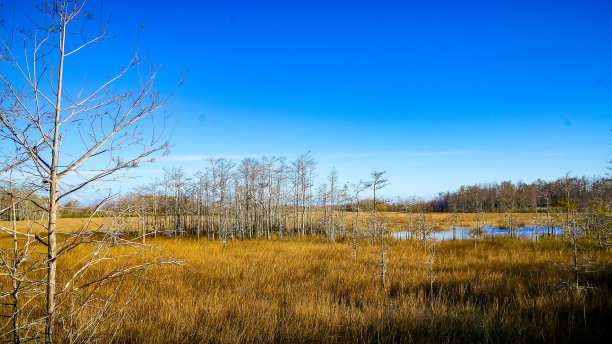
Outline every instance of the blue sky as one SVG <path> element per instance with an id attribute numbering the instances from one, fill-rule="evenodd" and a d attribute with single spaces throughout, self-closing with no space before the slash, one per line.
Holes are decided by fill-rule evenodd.
<path id="1" fill-rule="evenodd" d="M 205 167 L 205 156 L 227 156 L 239 160 L 246 156 L 285 155 L 290 159 L 310 150 L 319 164 L 317 174 L 325 177 L 334 166 L 343 181 L 367 179 L 372 170 L 387 170 L 391 184 L 385 189 L 387 197 L 416 195 L 428 196 L 466 184 L 507 180 L 554 179 L 568 172 L 578 175 L 603 175 L 612 155 L 612 2 L 583 1 L 453 1 L 403 2 L 377 1 L 135 1 L 104 1 L 102 12 L 111 15 L 109 30 L 115 37 L 67 62 L 76 81 L 88 70 L 91 79 L 116 70 L 130 58 L 134 41 L 162 66 L 157 84 L 162 93 L 167 93 L 177 84 L 182 69 L 188 67 L 187 78 L 166 110 L 172 113 L 172 151 L 169 157 L 130 173 L 148 178 L 155 177 L 163 166 L 180 165 L 189 173 Z M 98 1 L 88 1 L 93 14 L 101 12 Z M 28 9 L 27 2 L 17 2 L 17 11 Z"/>

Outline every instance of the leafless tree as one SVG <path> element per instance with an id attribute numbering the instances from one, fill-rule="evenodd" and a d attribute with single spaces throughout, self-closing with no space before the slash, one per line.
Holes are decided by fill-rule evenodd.
<path id="1" fill-rule="evenodd" d="M 515 236 L 515 228 L 513 219 L 513 214 L 515 210 L 517 202 L 517 193 L 515 185 L 509 181 L 505 181 L 500 184 L 499 190 L 500 194 L 499 197 L 501 201 L 502 206 L 506 213 L 506 221 L 508 228 L 510 232 L 513 237 Z"/>
<path id="2" fill-rule="evenodd" d="M 539 215 L 538 205 L 539 201 L 541 192 L 538 186 L 539 185 L 535 183 L 526 187 L 527 191 L 528 201 L 532 208 L 534 213 L 533 219 L 532 232 L 532 240 L 537 242 L 539 237 L 539 228 L 540 226 L 538 214 Z"/>
<path id="3" fill-rule="evenodd" d="M 218 171 L 219 181 L 219 200 L 222 210 L 220 214 L 220 228 L 223 247 L 225 247 L 228 236 L 228 232 L 230 229 L 230 225 L 228 222 L 229 216 L 228 212 L 231 206 L 231 180 L 232 178 L 231 171 L 234 166 L 233 162 L 224 159 L 219 165 Z"/>
<path id="4" fill-rule="evenodd" d="M 335 214 L 337 210 L 336 207 L 337 195 L 338 173 L 333 168 L 328 177 L 329 185 L 329 191 L 328 189 L 330 203 L 329 220 L 326 227 L 327 237 L 328 242 L 335 242 L 336 238 L 336 221 Z"/>
<path id="5" fill-rule="evenodd" d="M 367 186 L 373 191 L 373 211 L 372 215 L 371 230 L 373 236 L 377 231 L 377 211 L 376 213 L 377 203 L 376 192 L 381 189 L 387 186 L 389 183 L 388 179 L 384 177 L 385 171 L 375 171 L 371 173 L 371 180 L 367 182 Z M 381 251 L 380 262 L 380 269 L 381 284 L 384 289 L 385 286 L 385 277 L 386 267 L 384 237 L 384 232 L 382 227 L 379 232 L 380 236 Z"/>
<path id="6" fill-rule="evenodd" d="M 6 68 L 0 74 L 2 98 L 0 117 L 0 129 L 27 154 L 28 159 L 23 166 L 23 177 L 31 183 L 47 189 L 48 199 L 47 204 L 37 204 L 46 214 L 46 222 L 42 224 L 47 236 L 38 239 L 47 247 L 46 266 L 46 310 L 44 336 L 46 344 L 53 341 L 54 331 L 59 325 L 56 315 L 58 304 L 75 300 L 74 296 L 111 280 L 117 281 L 140 269 L 135 267 L 105 276 L 102 280 L 84 281 L 84 271 L 104 261 L 100 254 L 114 244 L 108 242 L 135 245 L 131 240 L 119 240 L 116 231 L 110 231 L 99 240 L 100 231 L 93 231 L 89 228 L 93 218 L 89 218 L 81 228 L 67 233 L 57 226 L 59 204 L 64 200 L 89 190 L 94 186 L 114 178 L 123 171 L 152 159 L 165 151 L 168 145 L 164 140 L 163 130 L 150 130 L 151 135 L 145 136 L 140 124 L 146 119 L 162 124 L 166 117 L 156 115 L 168 103 L 168 98 L 162 98 L 154 88 L 154 81 L 159 68 L 155 65 L 145 68 L 143 58 L 137 50 L 131 60 L 113 76 L 93 87 L 86 83 L 78 90 L 66 90 L 65 75 L 70 69 L 69 59 L 77 58 L 82 50 L 107 38 L 105 18 L 100 18 L 99 30 L 91 35 L 85 22 L 92 18 L 83 1 L 60 0 L 52 3 L 45 3 L 37 7 L 37 17 L 32 16 L 32 21 L 45 24 L 36 25 L 30 30 L 21 30 L 19 39 L 3 40 L 0 56 Z M 87 260 L 71 275 L 58 278 L 57 261 L 83 243 L 96 246 Z M 137 89 L 123 92 L 113 88 L 119 79 L 134 79 Z M 94 214 L 108 202 L 107 197 L 97 205 Z M 68 143 L 67 138 L 80 140 L 80 146 Z M 23 53 L 18 52 L 17 46 L 23 46 Z M 72 338 L 83 338 L 70 333 Z M 138 266 L 146 268 L 147 262 Z"/>
<path id="7" fill-rule="evenodd" d="M 419 216 L 417 220 L 417 231 L 420 237 L 421 243 L 423 247 L 423 252 L 426 253 L 427 251 L 427 243 L 428 239 L 432 236 L 433 230 L 433 224 L 431 219 L 429 219 L 425 208 L 422 204 L 419 208 Z"/>
<path id="8" fill-rule="evenodd" d="M 44 291 L 39 281 L 35 278 L 35 274 L 44 269 L 44 264 L 32 258 L 36 255 L 37 243 L 30 225 L 25 231 L 17 228 L 17 206 L 21 203 L 27 203 L 32 191 L 18 189 L 13 176 L 19 173 L 17 169 L 22 161 L 18 146 L 15 150 L 16 155 L 11 159 L 7 159 L 7 164 L 1 167 L 0 177 L 6 174 L 8 178 L 5 192 L 8 197 L 8 206 L 0 208 L 0 215 L 5 213 L 9 214 L 10 223 L 9 227 L 0 226 L 0 231 L 9 234 L 12 239 L 12 248 L 0 248 L 0 281 L 10 280 L 10 290 L 0 289 L 0 305 L 10 306 L 8 313 L 0 312 L 0 317 L 9 320 L 5 323 L 0 323 L 0 341 L 11 341 L 15 343 L 27 342 L 35 338 L 35 331 L 42 319 L 32 316 L 31 312 L 26 311 L 23 306 L 35 302 Z M 27 212 L 25 216 L 30 218 L 34 213 Z M 25 232 L 27 235 L 19 235 Z M 10 335 L 12 339 L 6 339 Z"/>
<path id="9" fill-rule="evenodd" d="M 355 259 L 357 256 L 358 240 L 360 236 L 359 223 L 359 215 L 360 211 L 359 202 L 360 202 L 359 195 L 362 192 L 368 187 L 367 184 L 362 181 L 355 184 L 351 184 L 351 188 L 353 193 L 353 199 L 354 209 L 352 209 L 352 237 L 354 253 Z"/>
<path id="10" fill-rule="evenodd" d="M 434 274 L 435 263 L 436 253 L 436 240 L 434 236 L 432 239 L 431 248 L 431 252 L 429 266 L 429 270 L 430 292 L 430 297 L 433 302 L 435 299 L 435 295 L 433 286 L 436 278 Z"/>

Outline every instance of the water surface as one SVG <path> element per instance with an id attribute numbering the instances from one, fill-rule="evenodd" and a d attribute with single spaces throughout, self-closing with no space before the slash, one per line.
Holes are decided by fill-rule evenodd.
<path id="1" fill-rule="evenodd" d="M 473 239 L 475 236 L 479 238 L 485 238 L 499 236 L 511 236 L 511 230 L 488 225 L 484 225 L 481 233 L 473 233 L 473 229 L 465 227 L 457 227 L 455 233 L 456 240 Z M 540 237 L 545 236 L 560 236 L 563 232 L 563 228 L 558 226 L 557 227 L 535 226 L 529 226 L 514 230 L 514 236 L 520 238 L 530 239 L 535 235 Z M 438 240 L 453 240 L 453 229 L 433 232 L 430 235 Z M 396 232 L 392 235 L 397 239 L 408 239 L 411 237 L 409 232 Z"/>

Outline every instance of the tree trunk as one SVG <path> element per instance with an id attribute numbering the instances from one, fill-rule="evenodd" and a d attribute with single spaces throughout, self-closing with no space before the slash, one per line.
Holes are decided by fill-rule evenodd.
<path id="1" fill-rule="evenodd" d="M 19 262 L 19 252 L 17 232 L 17 225 L 16 223 L 17 219 L 15 206 L 16 206 L 14 198 L 14 191 L 12 181 L 12 172 L 11 170 L 10 183 L 10 188 L 11 214 L 11 220 L 13 235 L 13 261 L 11 269 L 11 273 L 13 308 L 12 316 L 13 334 L 13 342 L 17 344 L 21 343 L 19 331 L 19 289 L 19 285 L 17 273 Z"/>
<path id="2" fill-rule="evenodd" d="M 59 132 L 63 79 L 65 38 L 66 34 L 65 29 L 65 21 L 63 21 L 59 28 L 60 32 L 60 40 L 59 45 L 60 57 L 58 75 L 56 104 L 54 104 L 55 108 L 54 134 L 52 144 L 52 159 L 50 171 L 49 191 L 48 226 L 47 275 L 46 298 L 45 339 L 45 343 L 53 343 L 53 330 L 55 310 L 56 260 L 56 225 L 58 205 L 57 202 L 58 186 L 59 180 L 57 174 L 59 147 Z"/>

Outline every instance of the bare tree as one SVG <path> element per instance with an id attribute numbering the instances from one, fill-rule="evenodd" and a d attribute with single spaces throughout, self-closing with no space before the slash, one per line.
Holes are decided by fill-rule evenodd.
<path id="1" fill-rule="evenodd" d="M 423 247 L 423 252 L 426 253 L 427 251 L 427 240 L 432 236 L 433 228 L 432 220 L 428 218 L 425 207 L 422 203 L 419 207 L 419 216 L 417 220 L 417 229 L 419 236 L 420 234 L 421 243 Z"/>
<path id="2" fill-rule="evenodd" d="M 312 170 L 316 164 L 316 162 L 313 158 L 310 151 L 300 155 L 292 164 L 293 176 L 292 181 L 294 192 L 294 228 L 299 230 L 303 236 L 306 232 L 306 210 L 311 200 L 309 196 L 311 193 L 307 191 L 312 187 L 311 182 L 312 178 Z"/>
<path id="3" fill-rule="evenodd" d="M 0 290 L 0 304 L 10 306 L 9 314 L 0 313 L 0 317 L 10 320 L 4 324 L 0 323 L 0 341 L 6 340 L 6 336 L 11 335 L 12 343 L 20 343 L 30 341 L 33 337 L 34 330 L 41 320 L 22 310 L 22 306 L 30 303 L 41 295 L 40 283 L 34 278 L 34 274 L 43 269 L 44 265 L 32 258 L 35 254 L 37 247 L 31 225 L 27 229 L 24 236 L 17 228 L 17 205 L 27 202 L 33 191 L 19 190 L 15 182 L 14 175 L 19 174 L 16 170 L 20 163 L 19 146 L 15 150 L 16 155 L 0 170 L 0 175 L 8 174 L 7 187 L 4 191 L 9 200 L 8 207 L 1 207 L 0 214 L 8 213 L 10 221 L 10 227 L 0 226 L 0 230 L 10 235 L 12 239 L 12 248 L 0 248 L 0 280 L 10 279 L 10 291 Z M 26 213 L 25 217 L 30 217 L 33 213 Z M 10 330 L 5 330 L 8 326 Z"/>
<path id="4" fill-rule="evenodd" d="M 120 172 L 151 160 L 168 147 L 163 130 L 145 129 L 152 134 L 146 137 L 140 125 L 144 119 L 165 121 L 156 114 L 168 103 L 168 98 L 162 98 L 154 88 L 154 81 L 159 68 L 154 65 L 144 69 L 144 60 L 137 51 L 123 69 L 94 88 L 84 83 L 81 89 L 73 90 L 65 89 L 65 76 L 70 67 L 68 57 L 74 60 L 85 47 L 104 41 L 106 37 L 106 19 L 100 18 L 99 30 L 93 33 L 85 31 L 85 22 L 92 18 L 85 6 L 85 1 L 60 0 L 37 7 L 38 15 L 31 21 L 45 24 L 34 26 L 32 30 L 21 30 L 19 41 L 3 40 L 1 58 L 7 68 L 0 73 L 3 101 L 0 116 L 1 130 L 27 154 L 29 159 L 24 165 L 23 174 L 28 180 L 45 188 L 48 194 L 48 203 L 38 205 L 47 214 L 44 226 L 47 236 L 39 240 L 47 247 L 46 266 L 46 308 L 44 336 L 46 344 L 53 342 L 58 297 L 70 297 L 72 291 L 93 285 L 91 281 L 76 286 L 76 281 L 82 281 L 83 271 L 102 261 L 97 253 L 92 253 L 89 261 L 79 268 L 75 274 L 58 280 L 57 261 L 80 245 L 94 242 L 93 233 L 89 228 L 91 218 L 76 232 L 64 232 L 57 225 L 59 203 L 63 200 L 88 190 L 93 186 L 117 176 Z M 138 89 L 122 92 L 112 88 L 119 80 L 133 78 Z M 108 276 L 104 280 L 119 278 L 139 269 L 132 269 Z M 66 138 L 80 139 L 80 145 L 69 144 Z M 109 201 L 108 197 L 98 204 L 94 213 Z M 24 54 L 16 52 L 17 42 L 24 47 Z M 108 232 L 114 242 L 118 242 L 115 233 Z M 122 241 L 132 246 L 132 241 Z M 102 247 L 109 248 L 105 241 Z M 108 161 L 104 165 L 98 161 Z M 105 251 L 100 246 L 98 252 Z"/>
<path id="5" fill-rule="evenodd" d="M 434 287 L 433 286 L 436 277 L 434 274 L 435 263 L 436 251 L 436 241 L 435 237 L 433 238 L 432 239 L 431 248 L 431 252 L 429 266 L 429 270 L 430 292 L 430 297 L 433 302 L 435 299 Z"/>
<path id="6" fill-rule="evenodd" d="M 330 208 L 328 226 L 326 227 L 327 237 L 328 242 L 335 242 L 336 238 L 336 227 L 335 212 L 337 211 L 336 207 L 337 195 L 338 174 L 333 168 L 328 177 L 329 185 L 329 190 Z"/>
<path id="7" fill-rule="evenodd" d="M 509 181 L 505 181 L 500 184 L 499 189 L 499 197 L 501 201 L 502 206 L 506 213 L 506 223 L 512 237 L 516 236 L 514 230 L 515 230 L 513 214 L 515 210 L 517 202 L 517 195 L 516 186 Z"/>
<path id="8" fill-rule="evenodd" d="M 196 237 L 199 242 L 200 236 L 205 222 L 202 218 L 202 210 L 206 211 L 207 207 L 207 203 L 206 191 L 209 184 L 208 174 L 202 172 L 198 172 L 195 177 L 195 182 L 197 190 L 197 198 L 196 202 L 197 212 Z"/>
<path id="9" fill-rule="evenodd" d="M 371 180 L 367 184 L 369 188 L 373 190 L 373 209 L 371 227 L 372 235 L 375 235 L 377 228 L 377 221 L 376 212 L 377 204 L 376 191 L 381 189 L 388 185 L 389 183 L 388 179 L 383 177 L 386 171 L 375 171 L 371 173 Z M 381 251 L 380 264 L 381 271 L 380 275 L 381 279 L 381 284 L 384 289 L 385 285 L 385 274 L 386 270 L 384 237 L 384 232 L 382 227 L 379 232 L 380 236 Z"/>
<path id="10" fill-rule="evenodd" d="M 355 184 L 351 184 L 353 195 L 353 199 L 354 209 L 352 209 L 352 237 L 354 253 L 355 258 L 357 258 L 357 250 L 358 246 L 357 245 L 358 239 L 360 235 L 359 224 L 359 214 L 360 210 L 359 205 L 360 200 L 359 199 L 359 194 L 365 190 L 368 187 L 367 184 L 362 181 Z"/>

